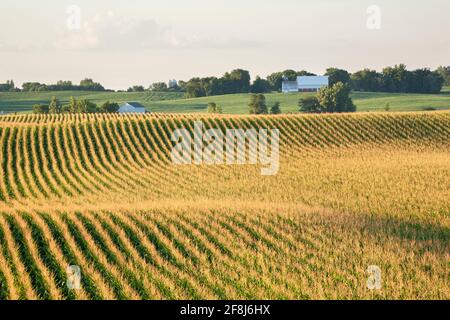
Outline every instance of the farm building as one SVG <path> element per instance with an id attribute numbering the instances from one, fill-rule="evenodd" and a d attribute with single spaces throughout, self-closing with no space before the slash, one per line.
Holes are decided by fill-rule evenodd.
<path id="1" fill-rule="evenodd" d="M 128 102 L 121 105 L 120 106 L 118 112 L 121 113 L 145 113 L 146 111 L 146 110 L 145 106 L 141 105 L 140 103 L 134 102 Z"/>
<path id="2" fill-rule="evenodd" d="M 282 93 L 297 92 L 316 92 L 320 89 L 329 85 L 329 80 L 328 76 L 298 76 L 296 80 L 292 81 L 285 78 L 282 82 Z"/>

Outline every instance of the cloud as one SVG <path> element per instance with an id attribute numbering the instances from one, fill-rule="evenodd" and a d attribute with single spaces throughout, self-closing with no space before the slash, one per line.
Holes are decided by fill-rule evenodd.
<path id="1" fill-rule="evenodd" d="M 68 30 L 60 31 L 57 39 L 53 44 L 54 48 L 69 50 L 97 50 L 120 51 L 129 51 L 157 49 L 187 49 L 210 48 L 239 48 L 260 46 L 262 43 L 255 41 L 249 41 L 236 38 L 210 37 L 206 37 L 198 35 L 185 35 L 177 34 L 171 27 L 158 24 L 155 20 L 149 19 L 141 20 L 118 15 L 111 11 L 97 14 L 91 20 L 84 22 L 79 30 Z"/>
<path id="2" fill-rule="evenodd" d="M 59 33 L 57 40 L 53 44 L 54 48 L 68 50 L 97 50 L 120 51 L 131 51 L 157 49 L 187 49 L 210 48 L 239 48 L 260 46 L 261 43 L 254 41 L 248 41 L 236 38 L 204 37 L 197 35 L 183 35 L 175 33 L 171 27 L 158 24 L 155 20 L 149 19 L 143 20 L 133 19 L 118 15 L 111 11 L 107 11 L 109 12 L 96 14 L 92 19 L 83 23 L 80 29 L 76 30 L 65 30 Z"/>

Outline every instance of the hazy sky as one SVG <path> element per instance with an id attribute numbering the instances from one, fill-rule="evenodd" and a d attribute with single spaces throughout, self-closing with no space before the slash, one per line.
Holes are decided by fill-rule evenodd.
<path id="1" fill-rule="evenodd" d="M 194 76 L 222 75 L 226 71 L 239 67 L 250 70 L 253 77 L 289 68 L 322 74 L 327 67 L 334 66 L 353 71 L 366 67 L 378 69 L 384 66 L 405 63 L 409 68 L 426 67 L 434 68 L 440 65 L 450 65 L 450 0 L 219 0 L 168 0 L 164 1 L 142 0 L 0 0 L 0 83 L 12 78 L 19 85 L 26 81 L 53 83 L 61 79 L 79 82 L 81 78 L 90 77 L 111 89 L 124 89 L 135 84 L 147 85 L 156 81 L 166 81 L 172 78 L 186 80 Z M 377 5 L 381 10 L 380 29 L 368 29 L 367 20 L 376 17 L 366 12 L 370 5 Z M 77 21 L 66 11 L 71 4 L 81 9 L 81 29 L 68 28 L 68 22 Z"/>

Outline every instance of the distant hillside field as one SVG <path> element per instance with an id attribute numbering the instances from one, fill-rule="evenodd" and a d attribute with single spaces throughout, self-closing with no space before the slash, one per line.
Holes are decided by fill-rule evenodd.
<path id="1" fill-rule="evenodd" d="M 190 114 L 141 114 L 0 115 L 0 299 L 351 299 L 450 299 L 448 282 L 450 234 L 450 166 L 450 111 L 433 112 L 341 114 L 337 115 L 217 116 Z M 192 136 L 194 121 L 203 121 L 205 128 L 278 129 L 280 133 L 280 166 L 277 176 L 261 176 L 261 165 L 175 165 L 169 157 L 173 146 L 171 135 L 177 128 L 186 128 Z M 81 286 L 75 291 L 66 287 L 67 266 L 78 266 L 81 273 Z M 380 288 L 368 288 L 368 266 L 377 266 L 380 273 Z"/>
<path id="2" fill-rule="evenodd" d="M 214 102 L 222 107 L 224 114 L 244 114 L 248 113 L 249 94 L 236 94 L 188 99 L 184 98 L 182 93 L 154 93 L 150 92 L 132 93 L 114 93 L 69 91 L 69 92 L 15 93 L 0 93 L 0 112 L 30 112 L 33 104 L 42 103 L 48 103 L 54 94 L 63 103 L 67 103 L 72 95 L 78 98 L 85 98 L 99 104 L 108 100 L 121 103 L 134 101 L 139 102 L 147 107 L 149 111 L 168 113 L 206 113 L 208 102 Z M 445 88 L 441 94 L 410 94 L 388 93 L 375 93 L 353 92 L 352 97 L 357 107 L 357 111 L 384 111 L 388 103 L 390 111 L 421 111 L 427 108 L 432 108 L 440 110 L 450 109 L 450 88 Z M 281 109 L 283 113 L 298 113 L 298 101 L 300 97 L 312 94 L 304 93 L 285 94 L 279 93 L 266 94 L 268 107 L 276 101 L 281 102 Z"/>
<path id="3" fill-rule="evenodd" d="M 184 97 L 184 93 L 152 92 L 103 92 L 81 91 L 55 91 L 53 92 L 0 92 L 0 112 L 10 113 L 11 112 L 31 112 L 33 104 L 48 104 L 52 97 L 55 96 L 60 100 L 62 104 L 67 104 L 72 95 L 78 99 L 87 99 L 97 104 L 103 103 L 107 101 L 111 101 L 120 103 L 127 102 L 139 102 L 147 106 L 152 101 L 163 101 L 167 99 L 180 99 Z"/>

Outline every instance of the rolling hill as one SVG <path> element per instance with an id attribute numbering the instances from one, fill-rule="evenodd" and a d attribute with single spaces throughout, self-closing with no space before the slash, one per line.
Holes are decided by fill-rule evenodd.
<path id="1" fill-rule="evenodd" d="M 118 93 L 104 92 L 62 91 L 64 92 L 34 92 L 0 93 L 0 112 L 29 112 L 34 104 L 48 104 L 53 94 L 64 104 L 68 103 L 70 96 L 88 99 L 95 103 L 100 104 L 108 100 L 121 103 L 134 101 L 139 102 L 147 107 L 149 111 L 167 113 L 206 113 L 208 102 L 214 102 L 221 106 L 225 114 L 244 114 L 248 113 L 249 94 L 236 94 L 189 99 L 185 99 L 182 93 L 146 92 L 136 93 L 116 92 Z M 390 111 L 421 111 L 427 108 L 444 109 L 450 109 L 450 88 L 445 88 L 441 94 L 406 94 L 384 93 L 373 93 L 353 92 L 352 97 L 359 111 L 384 111 L 387 104 L 389 104 Z M 298 113 L 298 101 L 301 96 L 309 94 L 302 93 L 293 94 L 271 93 L 266 95 L 268 107 L 276 101 L 281 102 L 282 113 Z"/>
<path id="2" fill-rule="evenodd" d="M 449 200 L 450 111 L 400 113 L 366 113 L 331 115 L 231 116 L 210 116 L 202 114 L 90 115 L 0 115 L 0 299 L 366 299 L 449 299 L 448 270 L 450 235 L 450 209 Z M 202 121 L 206 128 L 267 128 L 280 130 L 280 170 L 277 176 L 261 176 L 259 165 L 173 165 L 170 156 L 172 131 L 184 127 L 192 133 L 194 121 Z M 71 290 L 66 285 L 66 268 L 71 265 L 79 266 L 82 274 L 80 290 Z M 368 267 L 374 265 L 381 269 L 382 289 L 374 290 L 367 289 Z"/>

